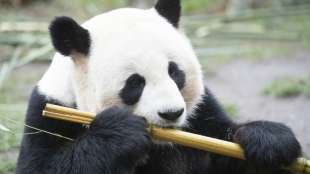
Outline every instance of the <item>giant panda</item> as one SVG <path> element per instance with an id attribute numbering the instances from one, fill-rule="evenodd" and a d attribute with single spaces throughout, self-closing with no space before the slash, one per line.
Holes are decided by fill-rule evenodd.
<path id="1" fill-rule="evenodd" d="M 288 173 L 281 168 L 294 162 L 301 153 L 301 148 L 292 131 L 283 124 L 266 121 L 258 121 L 240 124 L 232 122 L 212 94 L 204 84 L 202 72 L 200 65 L 189 41 L 178 29 L 181 11 L 180 0 L 159 0 L 154 8 L 145 10 L 130 8 L 117 9 L 94 17 L 80 25 L 70 17 L 56 17 L 49 26 L 52 43 L 57 51 L 49 68 L 32 92 L 26 117 L 26 124 L 41 129 L 75 139 L 72 141 L 47 134 L 43 132 L 23 137 L 17 168 L 17 174 L 213 174 L 276 173 Z M 238 143 L 244 148 L 247 161 L 239 160 L 152 139 L 146 129 L 149 123 L 162 127 L 178 128 L 190 132 Z M 42 117 L 41 113 L 47 103 L 51 103 L 97 113 L 95 120 L 89 127 L 82 125 L 55 120 Z M 29 128 L 25 128 L 26 134 L 34 131 Z"/>

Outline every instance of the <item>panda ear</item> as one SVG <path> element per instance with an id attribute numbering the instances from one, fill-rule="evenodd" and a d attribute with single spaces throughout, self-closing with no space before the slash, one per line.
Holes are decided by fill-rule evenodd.
<path id="1" fill-rule="evenodd" d="M 156 3 L 155 8 L 159 14 L 168 20 L 174 27 L 178 28 L 180 18 L 181 14 L 181 4 L 180 0 L 158 0 L 157 5 Z"/>
<path id="2" fill-rule="evenodd" d="M 64 17 L 56 17 L 51 23 L 49 27 L 50 34 L 53 45 L 56 50 L 62 54 L 66 56 L 68 56 L 75 52 L 80 53 L 86 55 L 88 55 L 90 47 L 90 36 L 88 30 L 87 30 L 82 27 L 76 22 L 71 18 L 62 16 Z"/>

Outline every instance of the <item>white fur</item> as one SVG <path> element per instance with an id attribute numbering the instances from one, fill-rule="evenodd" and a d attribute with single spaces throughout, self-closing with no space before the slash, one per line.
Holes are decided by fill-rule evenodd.
<path id="1" fill-rule="evenodd" d="M 166 126 L 166 122 L 159 117 L 157 113 L 165 110 L 172 109 L 185 108 L 186 111 L 178 121 L 172 125 L 178 126 L 185 123 L 186 117 L 192 113 L 194 108 L 200 100 L 203 93 L 203 85 L 201 68 L 190 44 L 186 37 L 184 36 L 163 18 L 153 9 L 148 10 L 132 9 L 127 8 L 116 10 L 96 16 L 83 24 L 82 26 L 88 30 L 91 36 L 91 48 L 89 58 L 82 58 L 83 55 L 75 54 L 71 54 L 72 60 L 56 53 L 51 66 L 42 79 L 39 84 L 39 88 L 42 93 L 55 99 L 68 103 L 76 102 L 79 109 L 95 112 L 97 113 L 111 106 L 124 106 L 119 96 L 119 92 L 123 87 L 127 78 L 132 74 L 137 73 L 143 76 L 146 80 L 146 85 L 142 95 L 138 103 L 132 107 L 134 113 L 146 117 L 149 122 Z M 168 61 L 174 61 L 186 73 L 186 87 L 180 92 L 173 80 L 169 77 L 168 70 Z"/>
<path id="2" fill-rule="evenodd" d="M 70 106 L 75 103 L 75 99 L 74 92 L 72 86 L 72 72 L 74 65 L 70 57 L 65 57 L 61 55 L 58 53 L 56 53 L 50 66 L 46 73 L 44 75 L 39 82 L 38 87 L 40 92 L 51 98 L 60 100 L 63 104 Z"/>

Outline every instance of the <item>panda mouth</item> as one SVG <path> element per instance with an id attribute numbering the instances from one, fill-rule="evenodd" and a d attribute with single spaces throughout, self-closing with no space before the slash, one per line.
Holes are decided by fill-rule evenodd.
<path id="1" fill-rule="evenodd" d="M 159 122 L 155 123 L 150 123 L 157 127 L 168 129 L 173 129 L 181 127 L 176 123 L 178 122 L 168 122 L 164 121 L 166 122 L 161 121 L 158 123 Z"/>

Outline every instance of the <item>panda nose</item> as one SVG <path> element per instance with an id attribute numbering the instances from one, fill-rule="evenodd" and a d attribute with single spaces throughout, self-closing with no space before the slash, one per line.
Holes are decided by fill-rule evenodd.
<path id="1" fill-rule="evenodd" d="M 158 112 L 159 116 L 163 118 L 164 119 L 171 121 L 175 121 L 183 114 L 184 110 L 185 109 L 181 109 L 173 111 L 162 112 Z"/>

